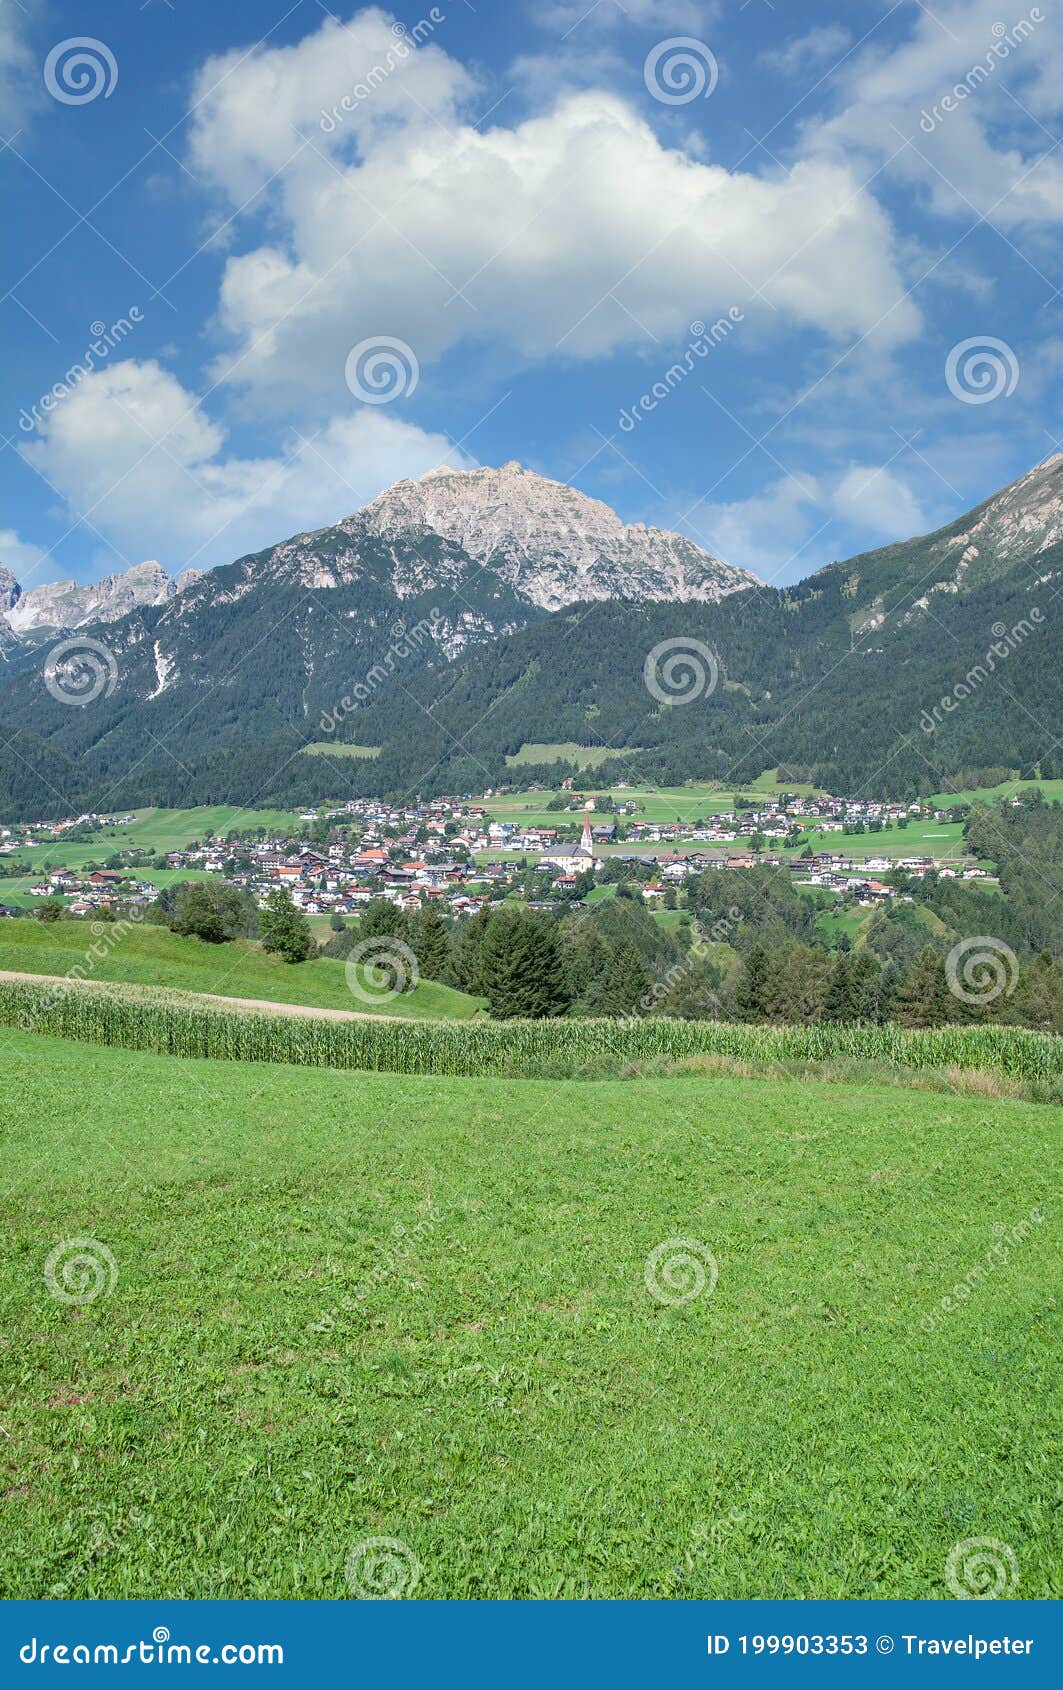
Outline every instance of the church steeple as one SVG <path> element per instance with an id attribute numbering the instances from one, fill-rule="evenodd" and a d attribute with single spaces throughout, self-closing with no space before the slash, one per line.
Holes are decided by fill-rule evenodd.
<path id="1" fill-rule="evenodd" d="M 581 850 L 593 855 L 593 837 L 590 819 L 589 810 L 585 808 L 584 812 L 581 842 Z"/>

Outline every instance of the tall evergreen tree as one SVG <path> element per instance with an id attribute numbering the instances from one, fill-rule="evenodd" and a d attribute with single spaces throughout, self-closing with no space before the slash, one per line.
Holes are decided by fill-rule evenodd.
<path id="1" fill-rule="evenodd" d="M 481 972 L 491 1015 L 497 1018 L 540 1018 L 561 1015 L 568 1006 L 569 998 L 556 933 L 551 922 L 523 909 L 507 909 L 496 914 L 486 932 L 481 951 Z"/>
<path id="2" fill-rule="evenodd" d="M 847 958 L 840 956 L 834 964 L 824 1006 L 824 1020 L 836 1023 L 847 1023 L 858 1020 L 857 997 L 851 967 Z"/>
<path id="3" fill-rule="evenodd" d="M 639 953 L 632 945 L 624 943 L 613 947 L 606 989 L 604 1008 L 608 1015 L 635 1013 L 650 991 L 650 978 Z"/>
<path id="4" fill-rule="evenodd" d="M 768 953 L 764 947 L 758 944 L 753 947 L 745 958 L 731 993 L 730 1006 L 732 1012 L 739 1020 L 755 1022 L 767 1019 L 770 984 L 770 965 Z"/>
<path id="5" fill-rule="evenodd" d="M 953 1000 L 949 991 L 943 962 L 931 946 L 927 946 L 919 954 L 901 981 L 896 993 L 893 1008 L 893 1018 L 902 1025 L 915 1028 L 940 1026 L 948 1021 Z"/>
<path id="6" fill-rule="evenodd" d="M 413 935 L 413 946 L 421 976 L 429 980 L 442 981 L 447 980 L 450 963 L 450 944 L 448 931 L 436 907 L 430 904 L 420 912 Z"/>

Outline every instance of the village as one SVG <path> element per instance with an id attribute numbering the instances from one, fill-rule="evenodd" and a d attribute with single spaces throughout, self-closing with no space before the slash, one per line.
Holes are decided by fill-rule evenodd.
<path id="1" fill-rule="evenodd" d="M 366 798 L 304 811 L 289 833 L 251 825 L 153 856 L 140 845 L 123 846 L 122 831 L 136 829 L 137 817 L 86 815 L 55 822 L 0 826 L 0 870 L 24 865 L 27 850 L 48 865 L 47 847 L 72 839 L 108 839 L 106 862 L 83 867 L 49 865 L 27 888 L 32 900 L 61 899 L 69 915 L 89 915 L 116 905 L 147 906 L 158 896 L 160 869 L 169 881 L 181 873 L 218 875 L 262 904 L 281 885 L 307 914 L 348 916 L 380 896 L 409 912 L 434 902 L 460 919 L 533 877 L 538 901 L 579 899 L 599 880 L 629 879 L 647 902 L 674 905 L 674 894 L 689 877 L 710 868 L 740 871 L 758 866 L 787 868 L 794 880 L 869 905 L 892 896 L 891 877 L 919 878 L 934 870 L 947 878 L 985 879 L 988 871 L 962 855 L 943 862 L 928 854 L 867 851 L 867 836 L 920 821 L 947 822 L 950 812 L 928 806 L 781 793 L 685 822 L 639 819 L 645 807 L 639 791 L 612 794 L 573 790 L 542 796 L 557 823 L 526 822 L 492 816 L 492 792 L 479 799 L 448 798 L 396 805 Z M 866 836 L 860 854 L 821 845 L 823 836 Z M 4 903 L 0 878 L 0 909 L 9 914 L 25 913 Z"/>

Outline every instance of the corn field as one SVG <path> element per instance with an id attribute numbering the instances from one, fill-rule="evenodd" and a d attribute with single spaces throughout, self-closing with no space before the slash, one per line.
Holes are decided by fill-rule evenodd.
<path id="1" fill-rule="evenodd" d="M 177 1056 L 445 1076 L 527 1077 L 592 1070 L 596 1062 L 633 1062 L 715 1056 L 750 1062 L 868 1060 L 913 1069 L 979 1069 L 1025 1082 L 1058 1082 L 1063 1076 L 1063 1040 L 1021 1028 L 989 1025 L 910 1030 L 891 1025 L 758 1026 L 651 1018 L 633 1021 L 598 1019 L 496 1022 L 419 1022 L 365 1018 L 357 1021 L 298 1018 L 157 1001 L 119 988 L 59 988 L 28 982 L 0 981 L 0 1024 L 92 1043 Z"/>

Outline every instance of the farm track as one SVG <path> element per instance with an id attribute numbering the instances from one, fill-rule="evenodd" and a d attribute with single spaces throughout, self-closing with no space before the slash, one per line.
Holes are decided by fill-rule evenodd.
<path id="1" fill-rule="evenodd" d="M 193 1005 L 200 1003 L 220 1005 L 224 1008 L 244 1009 L 300 1018 L 324 1019 L 336 1021 L 406 1021 L 410 1018 L 364 1011 L 342 1010 L 320 1006 L 301 1005 L 264 999 L 237 997 L 170 987 L 161 988 L 145 987 L 145 991 L 160 990 L 187 1000 Z M 100 981 L 9 970 L 0 970 L 0 981 L 30 981 L 42 984 L 95 989 L 122 983 Z M 122 986 L 122 990 L 136 992 L 139 988 L 134 982 Z"/>

